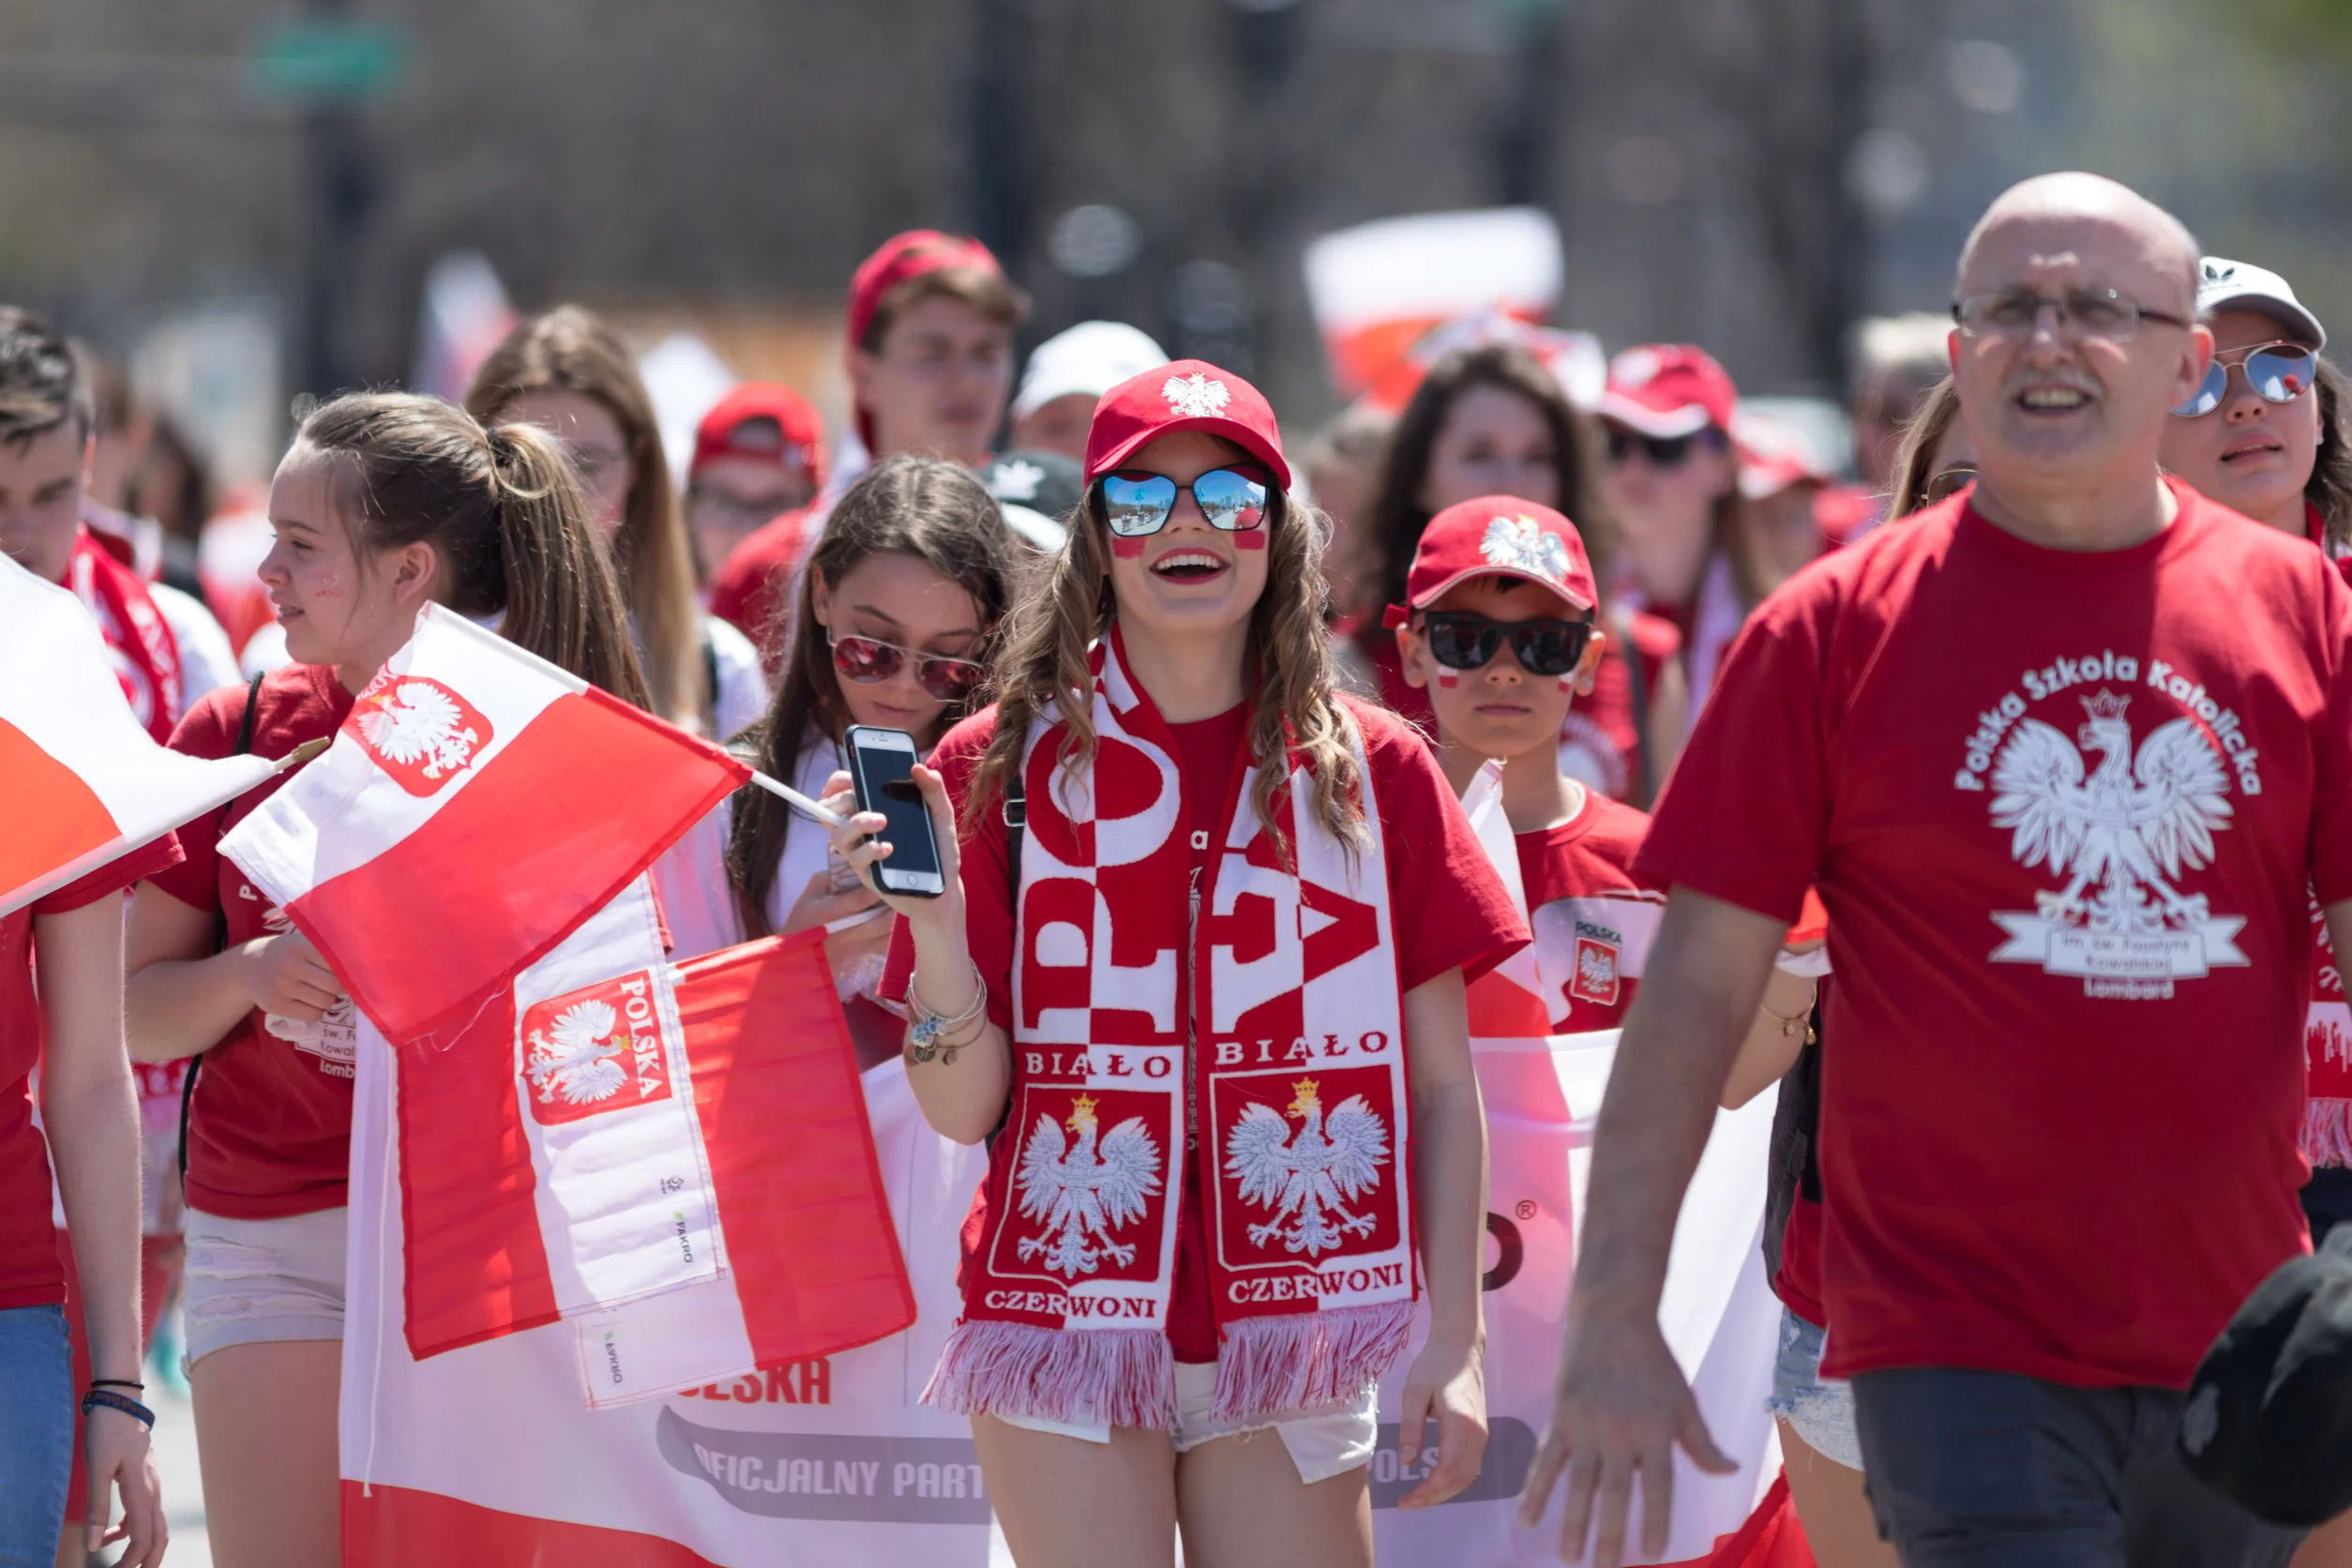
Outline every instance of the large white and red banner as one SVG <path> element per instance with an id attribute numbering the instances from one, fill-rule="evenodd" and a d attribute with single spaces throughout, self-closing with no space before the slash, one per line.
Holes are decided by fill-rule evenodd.
<path id="1" fill-rule="evenodd" d="M 953 1322 L 957 1232 L 985 1166 L 980 1150 L 947 1143 L 924 1123 L 897 1063 L 870 1068 L 862 1078 L 892 1220 L 909 1265 L 919 1315 L 908 1330 L 860 1349 L 660 1394 L 678 1354 L 709 1353 L 719 1336 L 695 1313 L 704 1350 L 663 1337 L 662 1311 L 701 1293 L 698 1289 L 656 1298 L 417 1360 L 401 1330 L 400 1193 L 405 1185 L 388 1131 L 400 1089 L 383 1051 L 361 1051 L 341 1425 L 347 1562 L 354 1568 L 583 1561 L 626 1568 L 750 1568 L 776 1562 L 844 1568 L 975 1568 L 991 1559 L 990 1515 L 967 1425 L 916 1402 Z M 1594 1119 L 1614 1055 L 1615 1034 L 1481 1044 L 1476 1051 L 1494 1149 L 1486 1303 L 1492 1432 L 1485 1464 L 1473 1485 L 1452 1504 L 1401 1514 L 1393 1506 L 1417 1477 L 1398 1465 L 1394 1421 L 1402 1365 L 1384 1390 L 1380 1443 L 1372 1466 L 1376 1555 L 1382 1563 L 1530 1565 L 1552 1561 L 1557 1513 L 1533 1533 L 1516 1530 L 1515 1499 L 1547 1411 Z M 1778 1307 L 1764 1286 L 1757 1251 L 1772 1095 L 1719 1119 L 1676 1239 L 1664 1312 L 1669 1344 L 1693 1378 L 1711 1430 L 1742 1467 L 1737 1476 L 1704 1477 L 1680 1460 L 1671 1562 L 1699 1559 L 1740 1529 L 1779 1466 L 1769 1418 L 1765 1416 Z M 582 1375 L 610 1407 L 591 1410 Z"/>
<path id="2" fill-rule="evenodd" d="M 0 914 L 6 914 L 98 868 L 265 780 L 279 764 L 261 758 L 196 759 L 159 746 L 128 708 L 98 629 L 76 596 L 0 556 Z"/>
<path id="3" fill-rule="evenodd" d="M 439 605 L 427 606 L 410 640 L 363 692 L 328 752 L 229 833 L 220 846 L 323 954 L 355 1004 L 392 1040 L 456 1033 L 477 1021 L 524 966 L 546 955 L 643 870 L 692 823 L 749 776 L 723 751 L 617 700 Z"/>

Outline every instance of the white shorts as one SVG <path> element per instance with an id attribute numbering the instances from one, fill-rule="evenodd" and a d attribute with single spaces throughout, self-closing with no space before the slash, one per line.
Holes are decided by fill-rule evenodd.
<path id="1" fill-rule="evenodd" d="M 186 1214 L 187 1260 L 183 1304 L 188 1362 L 190 1365 L 214 1350 L 247 1343 L 309 1340 L 341 1340 L 343 1329 L 347 1208 L 261 1220 L 227 1218 L 190 1208 Z"/>
<path id="2" fill-rule="evenodd" d="M 1181 1454 L 1217 1439 L 1272 1429 L 1280 1436 L 1304 1482 L 1311 1485 L 1368 1464 L 1378 1437 L 1377 1388 L 1369 1388 L 1354 1402 L 1240 1418 L 1217 1418 L 1213 1415 L 1216 1378 L 1215 1364 L 1177 1363 L 1175 1368 L 1179 1423 L 1170 1436 L 1174 1450 Z M 1108 1423 L 1066 1423 L 990 1411 L 996 1420 L 1022 1429 L 1108 1444 L 1111 1430 Z"/>

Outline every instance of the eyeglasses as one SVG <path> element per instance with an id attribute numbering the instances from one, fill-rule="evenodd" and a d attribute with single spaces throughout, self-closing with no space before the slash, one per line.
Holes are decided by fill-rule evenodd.
<path id="1" fill-rule="evenodd" d="M 1594 630 L 1593 622 L 1546 619 L 1504 623 L 1468 611 L 1431 611 L 1423 615 L 1420 627 L 1436 662 L 1451 670 L 1472 671 L 1485 668 L 1507 640 L 1520 666 L 1532 675 L 1564 676 L 1576 669 Z"/>
<path id="2" fill-rule="evenodd" d="M 2249 386 L 2269 402 L 2286 405 L 2312 388 L 2315 376 L 2316 354 L 2309 348 L 2284 339 L 2216 354 L 2194 397 L 2170 411 L 2178 416 L 2198 417 L 2216 410 L 2226 398 L 2229 369 L 2232 364 L 2239 366 Z"/>
<path id="3" fill-rule="evenodd" d="M 1944 501 L 1978 480 L 1978 471 L 1972 466 L 1955 465 L 1939 471 L 1929 478 L 1923 490 L 1924 505 L 1932 505 Z"/>
<path id="4" fill-rule="evenodd" d="M 2134 337 L 2142 321 L 2152 321 L 2185 328 L 2192 324 L 2184 317 L 2142 307 L 2132 296 L 2113 288 L 2087 287 L 2069 290 L 2058 295 L 2044 295 L 2023 286 L 1963 296 L 1952 307 L 1953 319 L 1964 336 L 1971 338 L 2014 338 L 2032 333 L 2045 307 L 2057 311 L 2058 331 L 2064 336 L 2123 342 Z"/>
<path id="5" fill-rule="evenodd" d="M 1184 486 L 1166 475 L 1138 472 L 1112 473 L 1096 482 L 1110 532 L 1121 536 L 1145 536 L 1158 532 L 1168 522 L 1179 496 L 1189 492 L 1211 526 L 1224 532 L 1252 531 L 1261 526 L 1269 488 L 1264 479 L 1235 469 L 1222 468 L 1205 472 Z"/>
<path id="6" fill-rule="evenodd" d="M 961 701 L 978 688 L 986 674 L 986 666 L 972 660 L 928 654 L 858 635 L 836 636 L 827 631 L 834 665 L 838 674 L 862 684 L 878 684 L 894 678 L 910 659 L 913 659 L 917 682 L 929 696 L 943 702 Z"/>
<path id="7" fill-rule="evenodd" d="M 1606 447 L 1608 460 L 1614 464 L 1625 462 L 1637 449 L 1649 466 L 1666 471 L 1681 466 L 1696 445 L 1721 446 L 1722 433 L 1711 428 L 1677 437 L 1657 437 L 1613 424 L 1606 429 Z"/>

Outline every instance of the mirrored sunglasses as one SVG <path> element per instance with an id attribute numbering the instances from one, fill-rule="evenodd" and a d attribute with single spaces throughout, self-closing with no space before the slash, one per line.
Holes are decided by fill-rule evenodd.
<path id="1" fill-rule="evenodd" d="M 862 684 L 876 684 L 895 678 L 910 658 L 913 660 L 917 682 L 930 697 L 944 702 L 961 701 L 978 688 L 986 673 L 986 666 L 972 660 L 927 654 L 860 635 L 828 636 L 835 668 L 841 676 Z"/>
<path id="2" fill-rule="evenodd" d="M 2315 378 L 2316 353 L 2303 346 L 2283 340 L 2216 354 L 2194 397 L 2171 412 L 2181 417 L 2198 417 L 2216 410 L 2226 398 L 2229 369 L 2234 364 L 2240 366 L 2250 388 L 2273 404 L 2290 403 L 2309 390 Z"/>
<path id="3" fill-rule="evenodd" d="M 1566 675 L 1576 668 L 1595 627 L 1591 621 L 1545 619 L 1504 623 L 1469 611 L 1431 611 L 1422 616 L 1421 628 L 1433 656 L 1441 666 L 1457 671 L 1483 670 L 1508 641 L 1519 665 L 1530 674 L 1548 676 Z"/>
<path id="4" fill-rule="evenodd" d="M 1954 465 L 1938 471 L 1926 483 L 1923 493 L 1924 504 L 1934 505 L 1949 498 L 1976 482 L 1979 474 L 1973 466 Z"/>
<path id="5" fill-rule="evenodd" d="M 1184 486 L 1165 475 L 1137 472 L 1121 472 L 1104 475 L 1096 484 L 1111 533 L 1131 537 L 1153 535 L 1167 525 L 1180 495 L 1189 492 L 1211 526 L 1225 532 L 1246 532 L 1262 526 L 1269 487 L 1263 475 L 1227 467 L 1205 472 Z"/>

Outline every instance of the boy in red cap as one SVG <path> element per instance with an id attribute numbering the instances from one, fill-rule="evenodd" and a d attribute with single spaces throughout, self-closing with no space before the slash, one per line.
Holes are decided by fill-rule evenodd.
<path id="1" fill-rule="evenodd" d="M 867 257 L 853 276 L 846 317 L 846 364 L 858 435 L 871 460 L 903 451 L 939 456 L 975 469 L 988 460 L 1012 381 L 1012 335 L 1027 313 L 1028 298 L 1005 275 L 992 254 L 976 240 L 920 229 L 897 234 Z M 752 636 L 773 666 L 780 641 L 770 623 L 787 598 L 792 572 L 820 530 L 832 498 L 863 472 L 865 461 L 848 461 L 811 507 L 777 519 L 743 541 L 712 582 L 711 611 Z"/>
<path id="2" fill-rule="evenodd" d="M 686 482 L 684 510 L 695 552 L 698 575 L 704 582 L 745 539 L 767 521 L 808 506 L 823 484 L 825 468 L 822 420 L 807 400 L 788 386 L 767 382 L 745 382 L 732 389 L 706 413 L 699 426 Z"/>
<path id="3" fill-rule="evenodd" d="M 1603 646 L 1595 631 L 1596 583 L 1579 534 L 1560 512 L 1518 498 L 1497 495 L 1464 502 L 1437 514 L 1424 534 L 1408 579 L 1408 604 L 1389 608 L 1407 683 L 1426 691 L 1438 726 L 1440 766 L 1458 793 L 1469 792 L 1490 759 L 1500 761 L 1500 806 L 1515 842 L 1546 1022 L 1554 1033 L 1615 1028 L 1634 998 L 1664 904 L 1665 889 L 1632 869 L 1649 823 L 1648 814 L 1596 793 L 1558 767 L 1558 735 L 1573 696 L 1590 690 Z M 1779 1041 L 1787 1019 L 1802 1020 L 1812 1006 L 1812 980 L 1777 971 L 1768 989 L 1755 1042 Z"/>

